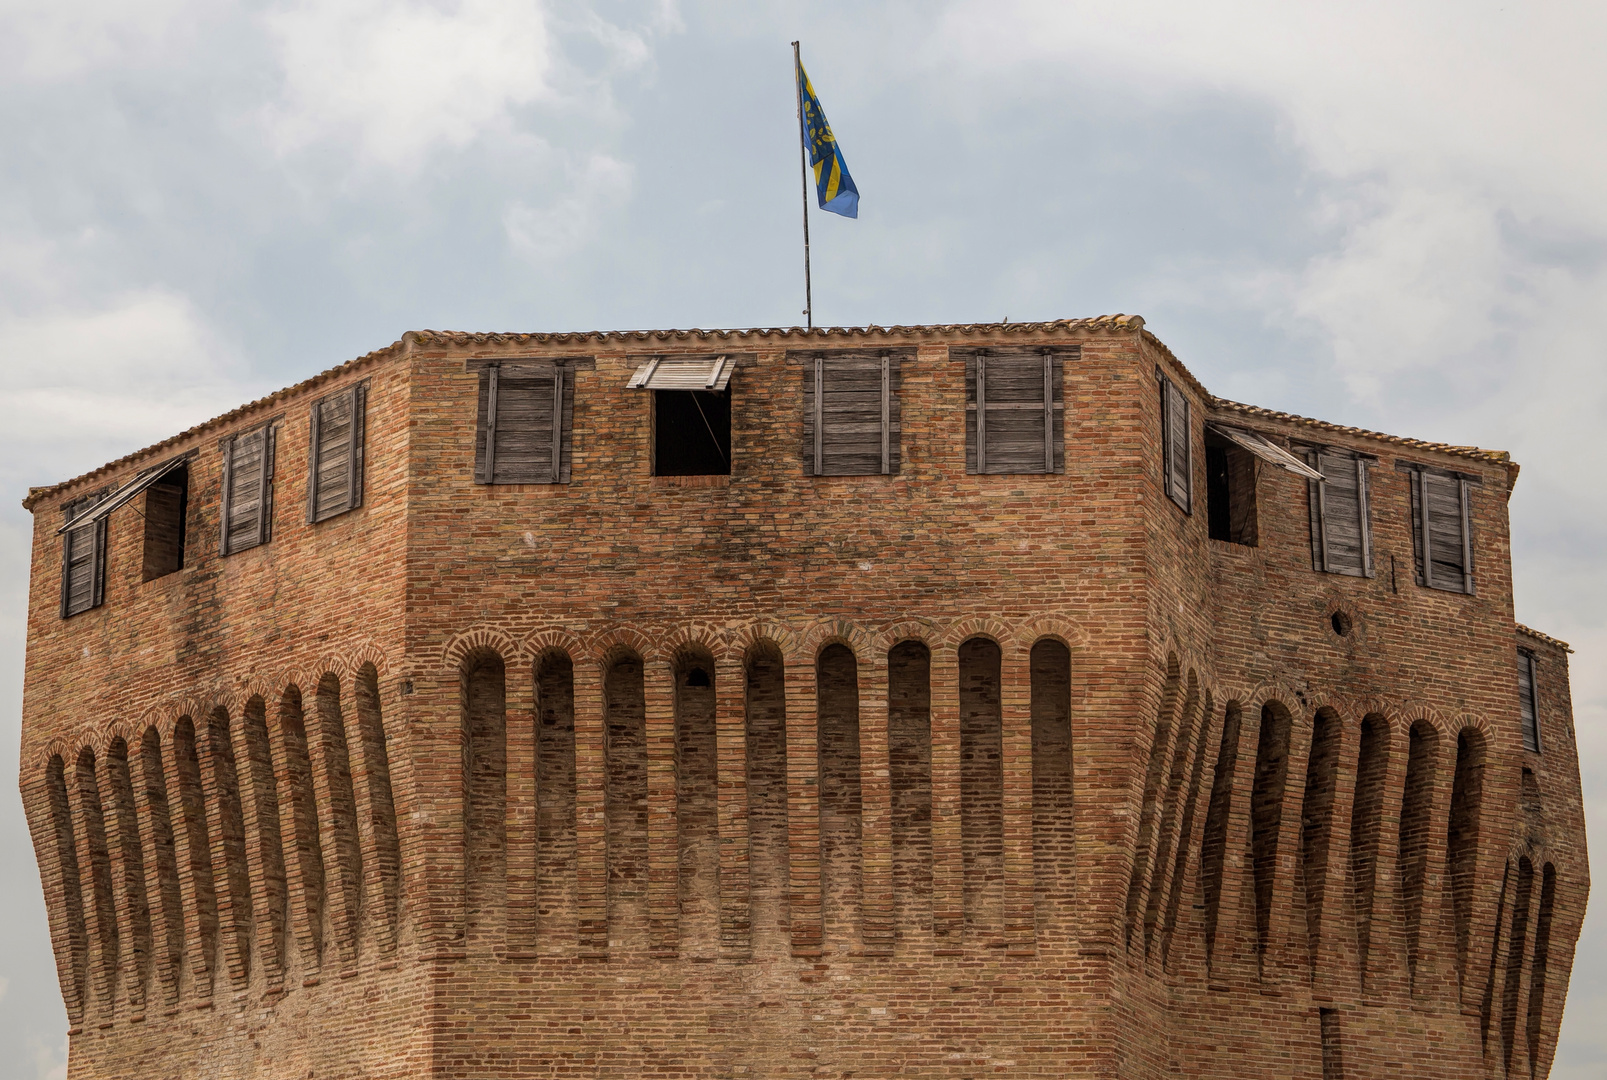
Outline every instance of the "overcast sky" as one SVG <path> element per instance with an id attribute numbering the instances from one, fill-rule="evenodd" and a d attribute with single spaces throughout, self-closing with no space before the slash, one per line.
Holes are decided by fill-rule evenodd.
<path id="1" fill-rule="evenodd" d="M 796 38 L 862 195 L 859 221 L 814 216 L 816 322 L 840 324 L 1023 320 L 1135 311 L 1216 394 L 1388 432 L 1510 450 L 1524 468 L 1511 506 L 1518 619 L 1572 643 L 1575 712 L 1592 826 L 1607 824 L 1607 574 L 1599 434 L 1607 413 L 1607 5 L 1596 3 L 980 2 L 760 4 L 679 2 L 0 0 L 0 336 L 8 351 L 0 376 L 0 773 L 15 777 L 31 517 L 18 506 L 27 487 L 65 479 L 271 390 L 393 341 L 406 329 L 539 330 L 794 325 L 802 309 L 796 133 L 788 41 Z M 9 779 L 0 791 L 0 1058 L 27 1079 L 62 1076 L 65 1024 L 21 801 Z M 1600 1080 L 1607 1062 L 1607 901 L 1595 902 L 1578 955 L 1555 1077 Z"/>

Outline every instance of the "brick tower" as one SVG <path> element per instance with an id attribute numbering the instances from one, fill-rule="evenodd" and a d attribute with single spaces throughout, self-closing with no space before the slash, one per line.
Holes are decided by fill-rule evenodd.
<path id="1" fill-rule="evenodd" d="M 1215 399 L 1134 316 L 1043 323 L 850 329 L 540 334 L 418 333 L 76 479 L 28 493 L 35 524 L 20 774 L 71 1028 L 70 1078 L 991 1077 L 1539 1078 L 1549 1071 L 1589 882 L 1564 643 L 1514 624 L 1506 502 L 1519 471 L 1506 454 L 1387 436 Z"/>

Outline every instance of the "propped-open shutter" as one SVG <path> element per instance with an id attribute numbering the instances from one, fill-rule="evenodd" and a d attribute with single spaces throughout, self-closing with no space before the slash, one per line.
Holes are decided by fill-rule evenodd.
<path id="1" fill-rule="evenodd" d="M 982 474 L 1029 474 L 1060 473 L 1064 471 L 1063 362 L 1059 350 L 1030 348 L 982 350 L 967 358 L 967 472 Z"/>
<path id="2" fill-rule="evenodd" d="M 481 374 L 475 482 L 485 484 L 531 483 L 536 484 L 568 482 L 567 435 L 572 408 L 572 381 L 565 366 L 546 363 L 491 366 Z"/>
<path id="3" fill-rule="evenodd" d="M 101 518 L 67 532 L 63 535 L 63 561 L 61 611 L 63 619 L 99 606 L 104 601 L 104 576 L 108 526 L 106 518 Z M 68 519 L 93 507 L 100 497 L 76 502 L 66 509 Z"/>
<path id="4" fill-rule="evenodd" d="M 1168 497 L 1187 513 L 1192 513 L 1192 446 L 1190 404 L 1184 392 L 1164 374 L 1157 369 L 1160 383 L 1163 455 L 1163 486 Z"/>
<path id="5" fill-rule="evenodd" d="M 898 397 L 900 378 L 900 356 L 890 353 L 820 354 L 807 358 L 804 367 L 804 465 L 808 475 L 860 475 L 897 474 L 900 467 L 900 436 L 901 414 Z"/>
<path id="6" fill-rule="evenodd" d="M 1369 577 L 1373 575 L 1370 529 L 1368 459 L 1347 452 L 1325 448 L 1310 452 L 1309 463 L 1323 475 L 1325 481 L 1309 483 L 1314 569 L 1331 573 Z"/>
<path id="7" fill-rule="evenodd" d="M 275 429 L 272 424 L 234 436 L 224 446 L 224 464 L 221 553 L 227 555 L 266 543 L 271 537 Z"/>
<path id="8" fill-rule="evenodd" d="M 366 387 L 361 384 L 315 402 L 311 412 L 310 429 L 308 522 L 315 523 L 329 519 L 361 505 L 363 472 L 364 422 Z"/>
<path id="9" fill-rule="evenodd" d="M 1541 749 L 1538 724 L 1536 662 L 1532 654 L 1520 649 L 1517 656 L 1518 666 L 1521 730 L 1524 749 L 1538 753 Z"/>

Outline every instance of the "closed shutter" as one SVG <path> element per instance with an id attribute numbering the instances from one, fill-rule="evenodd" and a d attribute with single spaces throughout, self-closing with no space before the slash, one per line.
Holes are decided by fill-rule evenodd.
<path id="1" fill-rule="evenodd" d="M 221 553 L 225 556 L 266 543 L 271 539 L 275 438 L 275 425 L 269 424 L 255 430 L 234 436 L 226 441 L 223 448 L 223 492 Z"/>
<path id="2" fill-rule="evenodd" d="M 1308 452 L 1308 463 L 1325 477 L 1322 482 L 1310 481 L 1308 487 L 1314 569 L 1325 572 L 1367 577 L 1373 576 L 1370 528 L 1369 477 L 1370 459 L 1346 451 L 1330 448 L 1317 448 Z"/>
<path id="3" fill-rule="evenodd" d="M 315 402 L 311 409 L 308 494 L 308 522 L 315 523 L 329 519 L 361 505 L 363 484 L 365 408 L 366 386 L 360 384 Z"/>
<path id="4" fill-rule="evenodd" d="M 979 350 L 967 358 L 967 472 L 975 474 L 1039 474 L 1064 472 L 1063 363 L 1061 351 L 1038 348 Z"/>
<path id="5" fill-rule="evenodd" d="M 107 518 L 101 517 L 92 522 L 63 534 L 63 558 L 61 612 L 63 619 L 100 606 L 104 599 L 105 562 L 107 543 Z M 91 508 L 103 495 L 77 501 L 66 508 L 67 520 Z"/>
<path id="6" fill-rule="evenodd" d="M 1520 649 L 1517 656 L 1518 666 L 1521 726 L 1524 749 L 1534 752 L 1541 751 L 1538 726 L 1537 683 L 1536 661 L 1533 654 Z"/>
<path id="7" fill-rule="evenodd" d="M 1192 513 L 1192 449 L 1190 403 L 1181 388 L 1157 370 L 1160 382 L 1163 454 L 1163 483 L 1167 496 L 1187 513 Z"/>
<path id="8" fill-rule="evenodd" d="M 807 358 L 804 367 L 804 462 L 807 475 L 873 475 L 898 473 L 900 466 L 900 357 L 890 352 L 822 354 Z"/>
<path id="9" fill-rule="evenodd" d="M 1413 543 L 1418 585 L 1471 595 L 1475 590 L 1469 500 L 1472 481 L 1454 474 L 1434 472 L 1420 466 L 1403 464 L 1398 467 L 1410 473 Z"/>
<path id="10" fill-rule="evenodd" d="M 479 398 L 475 480 L 480 484 L 565 483 L 571 478 L 567 445 L 573 405 L 572 377 L 563 365 L 547 364 L 494 365 L 482 371 Z"/>

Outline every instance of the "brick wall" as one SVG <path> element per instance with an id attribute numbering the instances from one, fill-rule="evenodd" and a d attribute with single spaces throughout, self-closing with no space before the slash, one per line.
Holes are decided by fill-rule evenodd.
<path id="1" fill-rule="evenodd" d="M 1502 458 L 1359 433 L 1212 400 L 1134 318 L 1025 326 L 709 335 L 416 336 L 82 479 L 29 496 L 37 519 L 21 774 L 73 1028 L 71 1076 L 846 1076 L 1468 1076 L 1547 1070 L 1588 883 L 1563 646 L 1513 628 Z M 1314 572 L 1306 481 L 1254 459 L 1256 547 L 1207 539 L 1204 418 L 1371 454 L 1374 577 Z M 59 614 L 59 506 L 191 448 L 186 568 L 144 583 L 143 532 L 113 515 L 105 605 L 64 621 Z M 1078 347 L 1063 363 L 1064 475 L 966 473 L 966 361 L 979 348 Z M 806 476 L 799 446 L 814 349 L 899 349 L 900 470 L 887 476 Z M 475 419 L 484 363 L 516 356 L 563 360 L 574 390 L 567 484 L 474 485 Z M 658 353 L 733 358 L 731 476 L 652 477 L 650 394 L 624 388 L 638 363 Z M 1477 594 L 1453 596 L 1414 583 L 1408 478 L 1397 459 L 1472 474 Z M 308 405 L 357 379 L 369 379 L 365 505 L 322 524 L 305 524 Z M 281 416 L 272 542 L 218 558 L 219 438 Z M 1183 387 L 1192 405 L 1193 513 L 1162 493 L 1158 368 Z M 1536 652 L 1543 752 L 1524 752 L 1517 734 L 1518 647 Z"/>

